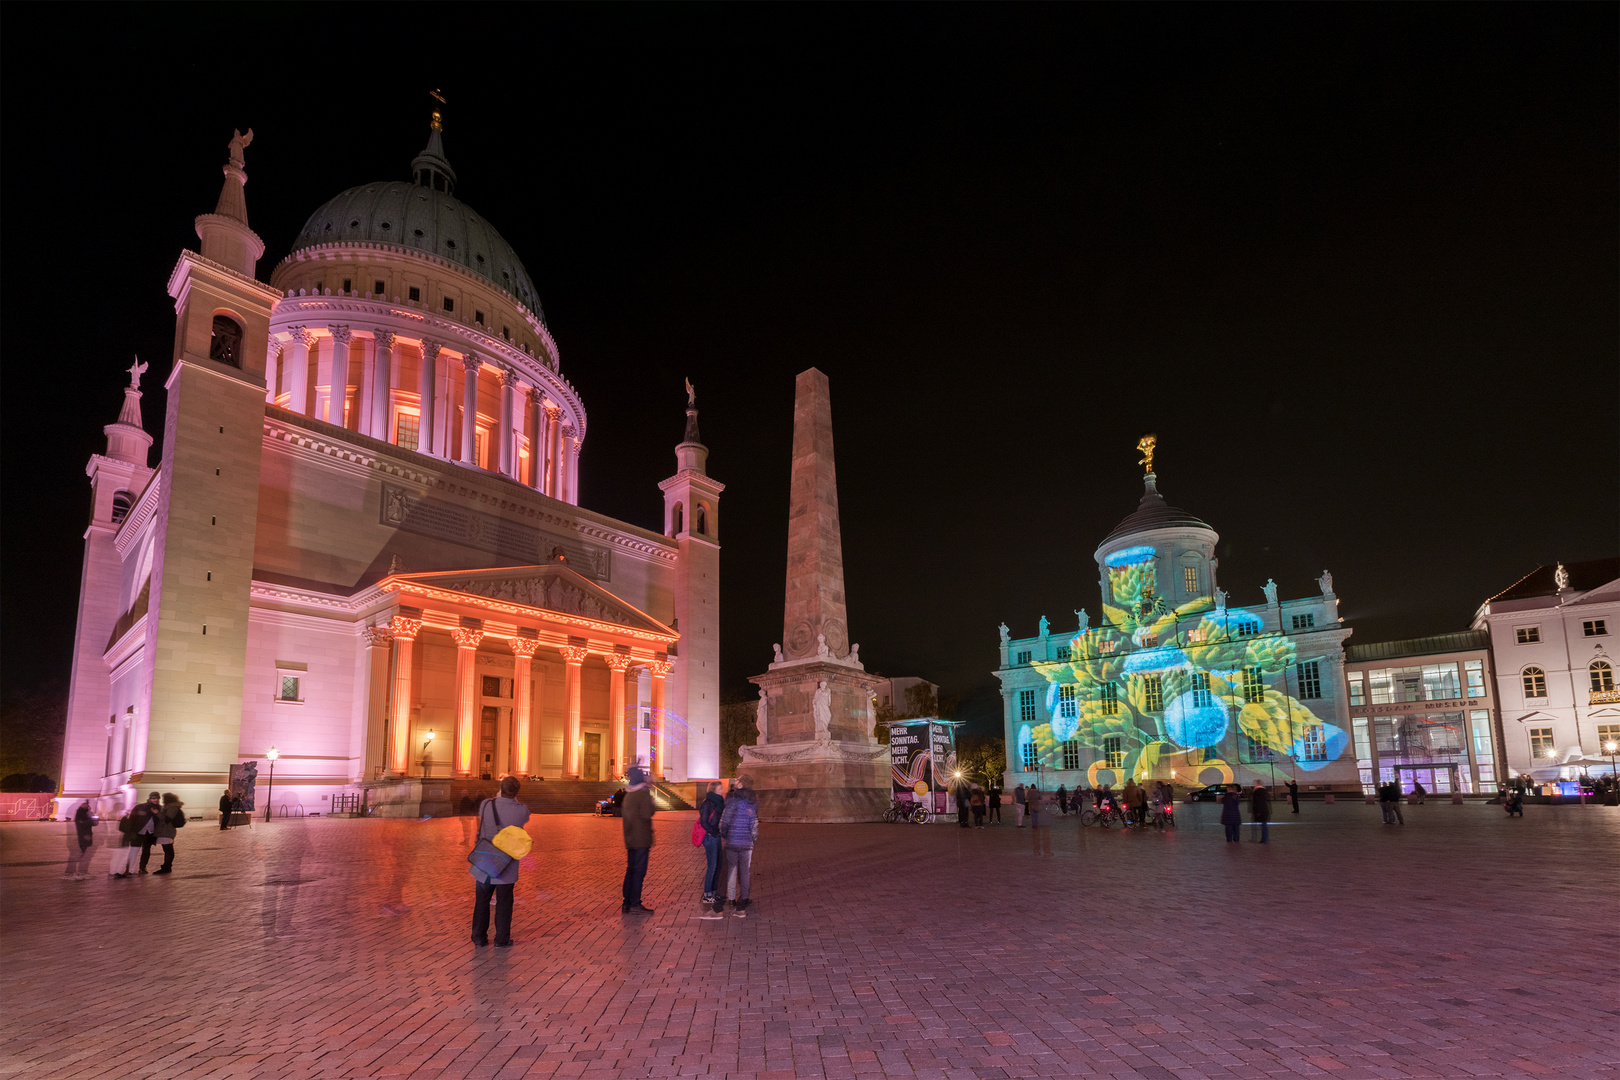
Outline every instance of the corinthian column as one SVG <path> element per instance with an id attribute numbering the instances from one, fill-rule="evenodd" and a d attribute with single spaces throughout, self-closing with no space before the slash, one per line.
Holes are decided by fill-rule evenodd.
<path id="1" fill-rule="evenodd" d="M 463 359 L 464 375 L 463 406 L 460 461 L 475 465 L 480 464 L 475 460 L 476 442 L 477 406 L 478 395 L 477 388 L 478 374 L 481 368 L 481 361 L 470 353 Z"/>
<path id="2" fill-rule="evenodd" d="M 558 459 L 560 455 L 561 423 L 562 409 L 554 405 L 547 405 L 544 410 L 546 419 L 543 475 L 544 493 L 553 497 L 558 498 Z"/>
<path id="3" fill-rule="evenodd" d="M 271 404 L 276 404 L 277 396 L 278 370 L 282 352 L 281 346 L 272 339 L 269 344 L 267 358 L 265 381 L 266 381 L 266 401 Z"/>
<path id="4" fill-rule="evenodd" d="M 423 340 L 421 348 L 421 362 L 419 374 L 419 424 L 418 451 L 425 453 L 435 453 L 434 432 L 434 420 L 437 359 L 442 347 L 438 342 Z"/>
<path id="5" fill-rule="evenodd" d="M 573 426 L 565 424 L 561 430 L 559 473 L 559 492 L 557 497 L 566 502 L 577 505 L 575 494 L 575 436 L 576 430 Z"/>
<path id="6" fill-rule="evenodd" d="M 483 636 L 483 629 L 475 627 L 462 627 L 450 631 L 457 645 L 456 686 L 456 720 L 454 768 L 456 775 L 465 777 L 472 775 L 477 718 L 476 652 Z"/>
<path id="7" fill-rule="evenodd" d="M 511 638 L 510 644 L 514 655 L 514 740 L 513 771 L 520 775 L 528 775 L 531 738 L 531 661 L 540 644 L 536 638 L 520 637 Z"/>
<path id="8" fill-rule="evenodd" d="M 338 426 L 345 426 L 345 409 L 350 347 L 352 335 L 348 326 L 334 326 L 329 327 L 331 340 L 330 352 L 325 364 L 325 374 L 328 388 L 325 403 L 325 414 L 316 418 Z"/>
<path id="9" fill-rule="evenodd" d="M 625 771 L 624 752 L 625 734 L 624 697 L 626 672 L 633 661 L 628 654 L 613 653 L 604 658 L 610 669 L 610 693 L 609 714 L 611 737 L 612 766 L 609 775 L 614 776 L 622 775 Z"/>
<path id="10" fill-rule="evenodd" d="M 540 490 L 542 485 L 541 474 L 541 464 L 543 457 L 543 450 L 541 444 L 541 432 L 543 428 L 542 414 L 539 407 L 540 399 L 537 391 L 532 387 L 525 390 L 523 395 L 524 411 L 524 430 L 528 441 L 529 455 L 529 471 L 525 481 L 527 485 L 536 490 Z"/>
<path id="11" fill-rule="evenodd" d="M 313 336 L 303 325 L 289 328 L 291 336 L 290 348 L 291 354 L 288 372 L 290 398 L 288 407 L 290 411 L 302 415 L 309 415 L 308 386 L 309 364 L 309 349 L 314 340 Z"/>
<path id="12" fill-rule="evenodd" d="M 515 370 L 503 365 L 497 368 L 500 401 L 499 424 L 499 470 L 504 476 L 515 477 L 516 452 L 514 438 L 514 399 L 517 391 Z"/>
<path id="13" fill-rule="evenodd" d="M 388 442 L 393 442 L 393 433 L 390 429 L 392 356 L 396 336 L 391 331 L 379 330 L 375 332 L 375 352 L 370 405 L 371 409 L 370 434 L 375 438 Z"/>
<path id="14" fill-rule="evenodd" d="M 422 626 L 422 619 L 396 615 L 389 624 L 395 640 L 394 674 L 391 704 L 388 768 L 393 775 L 403 777 L 408 773 L 412 682 L 411 668 L 414 641 Z"/>
<path id="15" fill-rule="evenodd" d="M 665 775 L 665 761 L 667 749 L 667 718 L 665 712 L 665 677 L 673 671 L 674 661 L 666 659 L 652 661 L 647 665 L 652 676 L 651 689 L 651 703 L 655 728 L 653 737 L 655 748 L 654 775 L 661 780 Z"/>
<path id="16" fill-rule="evenodd" d="M 590 650 L 584 645 L 563 646 L 560 650 L 566 661 L 567 726 L 566 765 L 565 774 L 569 779 L 579 779 L 581 750 L 581 676 L 582 666 Z"/>

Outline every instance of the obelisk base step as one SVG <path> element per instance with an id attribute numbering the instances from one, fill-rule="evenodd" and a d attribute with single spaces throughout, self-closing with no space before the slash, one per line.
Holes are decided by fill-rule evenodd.
<path id="1" fill-rule="evenodd" d="M 830 823 L 879 821 L 890 804 L 892 786 L 886 757 L 877 761 L 745 761 L 737 773 L 757 794 L 760 820 L 775 822 Z"/>

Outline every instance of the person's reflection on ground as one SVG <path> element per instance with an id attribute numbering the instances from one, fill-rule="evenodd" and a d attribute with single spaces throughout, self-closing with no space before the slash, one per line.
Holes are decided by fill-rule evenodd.
<path id="1" fill-rule="evenodd" d="M 256 836 L 255 852 L 259 855 L 264 871 L 261 906 L 261 925 L 265 939 L 291 937 L 296 931 L 293 922 L 298 904 L 298 894 L 304 862 L 313 852 L 307 825 L 302 822 L 287 822 L 279 828 L 259 830 Z"/>

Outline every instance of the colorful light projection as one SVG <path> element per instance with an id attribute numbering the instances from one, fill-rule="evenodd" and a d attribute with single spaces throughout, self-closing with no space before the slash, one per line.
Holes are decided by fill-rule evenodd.
<path id="1" fill-rule="evenodd" d="M 1234 780 L 1234 758 L 1252 766 L 1251 753 L 1283 767 L 1314 772 L 1338 758 L 1348 748 L 1348 733 L 1322 720 L 1290 692 L 1290 671 L 1300 660 L 1295 641 L 1280 633 L 1264 631 L 1261 616 L 1241 609 L 1216 608 L 1207 594 L 1173 608 L 1159 595 L 1153 546 L 1133 546 L 1109 554 L 1104 560 L 1110 596 L 1103 606 L 1106 621 L 1071 640 L 1071 660 L 1034 664 L 1047 677 L 1049 723 L 1019 726 L 1017 761 L 1026 760 L 1025 743 L 1033 743 L 1035 756 L 1049 768 L 1062 767 L 1064 742 L 1077 740 L 1090 759 L 1090 782 L 1117 782 L 1129 777 L 1170 779 L 1172 768 L 1182 780 L 1206 783 Z M 1239 735 L 1248 739 L 1247 752 L 1239 754 Z"/>

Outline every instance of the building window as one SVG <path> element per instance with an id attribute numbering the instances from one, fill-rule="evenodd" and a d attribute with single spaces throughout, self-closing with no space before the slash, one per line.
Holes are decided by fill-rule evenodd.
<path id="1" fill-rule="evenodd" d="M 411 286 L 408 290 L 409 299 L 414 302 L 420 302 L 421 297 L 419 287 Z"/>
<path id="2" fill-rule="evenodd" d="M 1034 741 L 1022 743 L 1021 752 L 1021 762 L 1023 771 L 1034 771 L 1037 764 L 1037 750 Z"/>
<path id="3" fill-rule="evenodd" d="M 1192 689 L 1193 703 L 1195 707 L 1208 707 L 1213 704 L 1209 684 L 1209 677 L 1207 673 L 1197 672 L 1192 675 Z"/>
<path id="4" fill-rule="evenodd" d="M 233 320 L 223 315 L 213 317 L 209 359 L 238 368 L 242 365 L 241 349 L 243 334 L 242 328 Z"/>
<path id="5" fill-rule="evenodd" d="M 1583 622 L 1583 632 L 1584 636 L 1601 636 L 1606 635 L 1606 620 L 1600 619 L 1594 620 L 1587 620 Z"/>
<path id="6" fill-rule="evenodd" d="M 1077 686 L 1070 684 L 1059 686 L 1058 702 L 1060 718 L 1073 719 L 1077 717 L 1076 696 Z"/>
<path id="7" fill-rule="evenodd" d="M 1296 670 L 1301 700 L 1320 699 L 1322 695 L 1318 661 L 1313 660 L 1300 663 L 1296 665 Z"/>
<path id="8" fill-rule="evenodd" d="M 1314 613 L 1306 613 L 1292 615 L 1292 627 L 1296 630 L 1306 629 L 1314 627 Z"/>
<path id="9" fill-rule="evenodd" d="M 1022 723 L 1033 723 L 1037 721 L 1036 702 L 1036 694 L 1034 690 L 1021 690 L 1019 697 L 1020 719 Z"/>
<path id="10" fill-rule="evenodd" d="M 1609 662 L 1602 660 L 1595 660 L 1589 666 L 1590 691 L 1595 692 L 1606 692 L 1613 691 L 1615 687 L 1612 666 Z"/>
<path id="11" fill-rule="evenodd" d="M 706 535 L 706 507 L 700 503 L 697 508 L 695 519 L 696 533 L 699 535 Z"/>
<path id="12" fill-rule="evenodd" d="M 1242 672 L 1242 692 L 1245 703 L 1260 703 L 1264 701 L 1265 691 L 1265 686 L 1260 668 L 1244 668 Z"/>
<path id="13" fill-rule="evenodd" d="M 1422 665 L 1422 674 L 1424 689 L 1424 699 L 1431 701 L 1456 699 L 1459 695 L 1459 687 L 1457 679 L 1457 665 L 1453 663 L 1434 665 Z"/>
<path id="14" fill-rule="evenodd" d="M 490 468 L 486 459 L 487 429 L 478 428 L 475 433 L 474 461 L 480 468 Z"/>
<path id="15" fill-rule="evenodd" d="M 1599 724 L 1597 730 L 1598 748 L 1599 752 L 1607 756 L 1620 750 L 1620 724 Z M 1610 749 L 1612 743 L 1615 750 Z"/>
<path id="16" fill-rule="evenodd" d="M 1032 656 L 1032 651 L 1019 651 L 1016 655 L 1016 664 L 1021 665 L 1031 664 Z"/>
<path id="17" fill-rule="evenodd" d="M 1347 680 L 1349 692 L 1349 702 L 1351 706 L 1362 706 L 1365 702 L 1365 685 L 1363 673 L 1359 671 L 1347 672 Z"/>
<path id="18" fill-rule="evenodd" d="M 1553 758 L 1556 753 L 1554 746 L 1553 727 L 1539 727 L 1529 729 L 1532 758 Z"/>
<path id="19" fill-rule="evenodd" d="M 1183 586 L 1185 594 L 1189 597 L 1197 596 L 1198 591 L 1198 572 L 1195 566 L 1183 566 Z"/>
<path id="20" fill-rule="evenodd" d="M 1118 643 L 1116 639 L 1110 639 L 1101 642 L 1098 646 L 1098 653 L 1101 655 L 1111 655 L 1116 651 Z"/>
<path id="21" fill-rule="evenodd" d="M 381 295 L 385 293 L 385 283 L 381 280 L 375 280 L 374 285 L 373 294 Z"/>
<path id="22" fill-rule="evenodd" d="M 347 278 L 342 279 L 342 292 L 346 294 L 352 291 L 352 280 Z"/>
<path id="23" fill-rule="evenodd" d="M 475 316 L 475 323 L 480 326 L 484 324 L 484 313 L 480 310 L 475 310 L 474 314 Z"/>
<path id="24" fill-rule="evenodd" d="M 1056 651 L 1058 661 L 1067 662 L 1072 659 L 1072 650 L 1071 646 L 1059 646 Z"/>
<path id="25" fill-rule="evenodd" d="M 1260 627 L 1258 623 L 1246 619 L 1237 623 L 1236 629 L 1238 638 L 1244 637 L 1255 636 L 1259 633 Z"/>
<path id="26" fill-rule="evenodd" d="M 1163 694 L 1161 677 L 1156 675 L 1144 676 L 1143 689 L 1143 706 L 1145 711 L 1155 712 L 1163 710 Z"/>
<path id="27" fill-rule="evenodd" d="M 1300 738 L 1302 752 L 1299 761 L 1322 762 L 1327 760 L 1327 748 L 1322 724 L 1315 724 L 1307 726 Z"/>
<path id="28" fill-rule="evenodd" d="M 1188 643 L 1203 643 L 1206 638 L 1206 631 L 1202 626 L 1188 631 L 1187 637 Z"/>
<path id="29" fill-rule="evenodd" d="M 1140 643 L 1143 648 L 1151 648 L 1157 646 L 1158 642 L 1157 635 L 1150 632 L 1144 632 Z"/>
<path id="30" fill-rule="evenodd" d="M 115 492 L 112 499 L 111 517 L 112 523 L 120 523 L 126 518 L 133 504 L 133 497 L 128 490 L 120 490 Z"/>
<path id="31" fill-rule="evenodd" d="M 297 702 L 302 700 L 300 695 L 301 681 L 299 677 L 283 675 L 280 679 L 280 685 L 278 700 L 286 702 Z"/>
<path id="32" fill-rule="evenodd" d="M 1481 769 L 1481 777 L 1482 783 L 1487 779 L 1485 769 L 1494 765 L 1494 745 L 1491 728 L 1489 710 L 1471 710 L 1469 714 L 1471 733 L 1475 758 Z"/>
<path id="33" fill-rule="evenodd" d="M 1547 693 L 1544 669 L 1532 666 L 1524 669 L 1522 673 L 1523 688 L 1525 697 L 1530 698 L 1545 698 Z"/>
<path id="34" fill-rule="evenodd" d="M 1267 745 L 1245 734 L 1240 737 L 1240 760 L 1245 763 L 1256 763 L 1274 760 L 1276 756 L 1273 750 Z"/>
<path id="35" fill-rule="evenodd" d="M 1080 743 L 1076 740 L 1068 740 L 1063 743 L 1062 750 L 1063 769 L 1072 771 L 1080 768 Z"/>
<path id="36" fill-rule="evenodd" d="M 1482 660 L 1471 660 L 1464 663 L 1467 697 L 1476 698 L 1485 696 L 1485 684 Z"/>
<path id="37" fill-rule="evenodd" d="M 1118 688 L 1117 682 L 1110 681 L 1103 684 L 1101 688 L 1101 702 L 1103 715 L 1117 715 L 1119 711 Z"/>
<path id="38" fill-rule="evenodd" d="M 502 686 L 503 680 L 498 676 L 486 676 L 481 676 L 482 684 L 482 696 L 498 698 L 509 696 L 502 693 Z"/>
<path id="39" fill-rule="evenodd" d="M 1103 739 L 1103 748 L 1104 758 L 1110 768 L 1119 769 L 1123 767 L 1124 755 L 1122 741 L 1122 737 L 1112 736 Z"/>
<path id="40" fill-rule="evenodd" d="M 1540 641 L 1539 631 L 1539 627 L 1535 626 L 1528 626 L 1515 628 L 1516 643 L 1521 644 L 1525 644 L 1536 643 Z"/>
<path id="41" fill-rule="evenodd" d="M 444 312 L 454 312 L 454 300 L 447 296 L 442 298 L 442 304 Z"/>
<path id="42" fill-rule="evenodd" d="M 395 444 L 403 449 L 412 450 L 418 449 L 419 431 L 419 415 L 401 410 L 396 416 Z"/>

